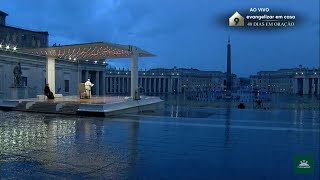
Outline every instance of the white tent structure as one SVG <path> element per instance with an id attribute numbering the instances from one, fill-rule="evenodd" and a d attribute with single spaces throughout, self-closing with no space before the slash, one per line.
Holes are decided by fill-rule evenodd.
<path id="1" fill-rule="evenodd" d="M 138 84 L 138 61 L 139 57 L 151 57 L 155 55 L 141 49 L 135 46 L 127 45 L 122 45 L 105 42 L 96 42 L 90 43 L 59 46 L 54 46 L 45 48 L 25 49 L 20 49 L 17 51 L 29 54 L 40 56 L 45 56 L 47 59 L 46 74 L 47 72 L 47 81 L 50 85 L 55 95 L 55 59 L 63 59 L 72 61 L 76 62 L 92 60 L 108 59 L 125 58 L 131 58 L 131 97 L 135 97 L 135 93 L 139 91 Z"/>

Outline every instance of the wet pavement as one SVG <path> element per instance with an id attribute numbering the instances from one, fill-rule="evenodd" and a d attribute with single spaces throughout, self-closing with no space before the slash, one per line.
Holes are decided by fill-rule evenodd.
<path id="1" fill-rule="evenodd" d="M 141 114 L 110 118 L 81 117 L 14 112 L 0 112 L 0 179 L 31 179 L 59 179 L 63 178 L 70 179 L 319 179 L 320 129 L 320 111 L 312 110 L 290 110 L 228 109 L 194 108 L 182 106 L 166 106 L 165 111 L 149 112 Z M 315 166 L 314 174 L 295 174 L 293 160 L 295 154 L 306 154 L 314 156 Z"/>

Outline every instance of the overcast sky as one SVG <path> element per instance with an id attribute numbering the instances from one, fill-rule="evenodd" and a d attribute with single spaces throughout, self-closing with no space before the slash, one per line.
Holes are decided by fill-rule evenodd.
<path id="1" fill-rule="evenodd" d="M 306 1 L 298 0 L 249 0 L 225 1 L 215 0 L 89 0 L 0 0 L 0 10 L 8 13 L 7 24 L 37 30 L 49 31 L 50 46 L 54 43 L 66 44 L 103 41 L 125 44 L 130 44 L 138 46 L 157 55 L 156 57 L 141 59 L 139 64 L 141 68 L 171 67 L 175 66 L 188 68 L 192 67 L 204 70 L 215 70 L 226 71 L 226 47 L 228 36 L 231 35 L 232 51 L 232 71 L 239 76 L 247 76 L 261 70 L 275 70 L 281 68 L 287 68 L 296 67 L 301 64 L 310 68 L 319 67 L 319 0 L 310 0 Z M 297 16 L 301 20 L 296 22 L 296 27 L 283 30 L 259 31 L 247 31 L 229 27 L 221 21 L 228 21 L 226 16 L 230 16 L 236 11 L 246 13 L 250 7 L 268 7 L 272 11 L 286 11 Z M 126 59 L 112 60 L 110 63 L 119 67 L 130 67 L 130 61 Z"/>

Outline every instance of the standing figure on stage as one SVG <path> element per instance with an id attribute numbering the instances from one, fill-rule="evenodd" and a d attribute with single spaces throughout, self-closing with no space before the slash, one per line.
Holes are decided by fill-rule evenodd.
<path id="1" fill-rule="evenodd" d="M 91 80 L 89 79 L 88 79 L 85 83 L 86 96 L 90 99 L 91 97 L 91 88 L 95 85 L 89 81 Z"/>

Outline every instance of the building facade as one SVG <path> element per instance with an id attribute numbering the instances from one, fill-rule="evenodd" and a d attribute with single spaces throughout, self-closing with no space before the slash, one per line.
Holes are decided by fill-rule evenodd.
<path id="1" fill-rule="evenodd" d="M 261 71 L 254 75 L 250 76 L 251 87 L 253 91 L 259 90 L 270 91 L 275 93 L 296 94 L 303 94 L 307 95 L 308 94 L 313 95 L 311 94 L 320 95 L 320 69 L 310 69 L 300 66 L 298 68 L 284 69 L 280 69 L 276 71 Z"/>
<path id="2" fill-rule="evenodd" d="M 20 48 L 33 48 L 44 47 L 48 47 L 48 36 L 49 36 L 48 32 L 37 31 L 29 30 L 17 27 L 7 25 L 6 22 L 6 18 L 8 15 L 7 13 L 0 11 L 0 44 L 3 46 L 15 47 Z"/>

